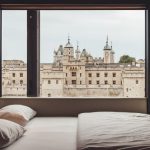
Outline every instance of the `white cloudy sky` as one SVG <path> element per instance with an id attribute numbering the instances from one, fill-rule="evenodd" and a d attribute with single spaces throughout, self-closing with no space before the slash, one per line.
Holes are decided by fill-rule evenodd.
<path id="1" fill-rule="evenodd" d="M 41 62 L 45 62 L 47 63 L 53 61 L 53 50 L 58 48 L 59 44 L 65 45 L 67 41 L 68 32 L 70 34 L 71 42 L 76 49 L 76 41 L 79 41 L 79 45 L 81 52 L 84 47 L 85 49 L 95 57 L 103 57 L 103 48 L 105 44 L 107 33 L 109 37 L 109 41 L 112 41 L 115 53 L 116 63 L 121 55 L 127 54 L 137 59 L 144 58 L 145 52 L 145 12 L 140 10 L 141 11 L 126 11 L 128 10 L 120 11 L 104 11 L 100 10 L 88 11 L 82 10 L 78 11 L 68 10 L 65 11 L 61 10 L 57 11 L 52 10 L 46 11 L 41 11 Z M 26 15 L 26 11 L 12 11 L 3 11 L 3 43 L 3 59 L 20 59 L 26 61 L 26 55 L 27 43 L 26 36 L 27 26 Z"/>

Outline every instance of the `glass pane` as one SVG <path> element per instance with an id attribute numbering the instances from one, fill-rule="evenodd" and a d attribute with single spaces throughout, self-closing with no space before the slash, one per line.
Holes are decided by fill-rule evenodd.
<path id="1" fill-rule="evenodd" d="M 109 11 L 97 10 L 46 10 L 41 12 L 41 96 L 44 97 L 144 97 L 145 95 L 145 55 L 145 11 L 137 10 L 113 10 Z"/>
<path id="2" fill-rule="evenodd" d="M 27 40 L 27 12 L 23 10 L 12 11 L 10 10 L 6 10 L 2 11 L 2 61 L 2 95 L 5 97 L 10 97 L 8 96 L 15 97 L 20 97 L 26 96 L 27 90 Z"/>

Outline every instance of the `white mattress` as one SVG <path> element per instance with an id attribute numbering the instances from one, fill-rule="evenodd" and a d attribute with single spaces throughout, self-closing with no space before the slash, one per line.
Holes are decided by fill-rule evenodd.
<path id="1" fill-rule="evenodd" d="M 78 150 L 150 150 L 150 115 L 137 113 L 113 112 L 94 112 L 92 113 L 84 113 L 79 115 L 78 120 Z"/>
<path id="2" fill-rule="evenodd" d="M 8 147 L 3 150 L 76 150 L 76 136 L 77 122 L 77 118 L 69 117 L 36 117 L 30 121 L 27 125 L 26 127 L 27 131 L 25 133 L 23 137 L 22 137 L 17 141 Z"/>

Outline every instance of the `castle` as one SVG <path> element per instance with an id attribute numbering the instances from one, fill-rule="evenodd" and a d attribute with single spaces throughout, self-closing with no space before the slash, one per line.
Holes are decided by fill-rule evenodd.
<path id="1" fill-rule="evenodd" d="M 40 67 L 40 78 L 41 88 L 40 93 L 42 97 L 145 97 L 145 64 L 143 60 L 139 60 L 130 64 L 124 64 L 116 63 L 114 57 L 115 53 L 113 49 L 109 44 L 107 36 L 106 44 L 103 50 L 103 58 L 95 58 L 84 49 L 80 51 L 78 43 L 76 50 L 70 42 L 70 38 L 68 36 L 68 40 L 64 47 L 61 44 L 58 49 L 54 51 L 54 59 L 53 63 L 42 63 Z M 3 60 L 2 69 L 2 74 L 3 96 L 26 96 L 27 74 L 27 66 L 23 61 L 19 60 Z"/>

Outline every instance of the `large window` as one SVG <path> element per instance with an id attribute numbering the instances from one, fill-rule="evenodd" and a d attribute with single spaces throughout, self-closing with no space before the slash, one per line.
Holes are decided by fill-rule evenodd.
<path id="1" fill-rule="evenodd" d="M 112 11 L 92 10 L 88 11 L 84 10 L 41 10 L 40 27 L 41 31 L 40 32 L 40 71 L 40 96 L 44 97 L 145 97 L 145 11 L 141 10 L 110 10 Z M 26 96 L 27 88 L 27 55 L 26 57 L 27 49 L 26 47 L 27 43 L 27 28 L 27 18 L 26 11 L 15 11 L 5 10 L 3 13 L 3 48 L 2 74 L 3 96 Z"/>
<path id="2" fill-rule="evenodd" d="M 2 92 L 2 96 L 7 97 L 22 97 L 27 95 L 27 66 L 26 68 L 27 60 L 27 18 L 26 11 L 15 11 L 5 10 L 3 11 L 2 12 L 2 19 L 3 17 L 2 24 L 2 39 L 3 37 L 2 44 Z"/>
<path id="3" fill-rule="evenodd" d="M 66 97 L 145 97 L 145 11 L 137 10 L 104 10 L 92 10 L 88 11 L 84 10 L 41 10 L 41 67 L 42 65 L 41 74 L 41 96 L 44 97 L 48 95 L 52 97 L 59 97 L 57 96 Z M 46 84 L 48 80 L 58 80 L 60 84 L 56 85 L 54 81 L 50 86 Z"/>

